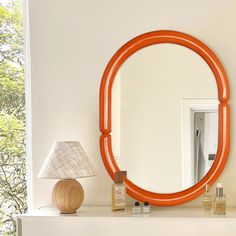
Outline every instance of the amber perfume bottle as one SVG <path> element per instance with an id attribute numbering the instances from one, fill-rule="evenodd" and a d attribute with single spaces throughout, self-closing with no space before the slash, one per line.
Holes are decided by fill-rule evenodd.
<path id="1" fill-rule="evenodd" d="M 216 189 L 216 195 L 214 199 L 214 214 L 219 215 L 225 215 L 226 213 L 226 198 L 223 192 L 223 187 L 222 183 L 218 183 Z"/>
<path id="2" fill-rule="evenodd" d="M 205 211 L 211 211 L 212 207 L 212 205 L 213 201 L 212 196 L 209 190 L 209 184 L 206 184 L 205 189 L 205 193 L 204 193 L 202 201 L 203 201 L 203 207 Z"/>
<path id="3" fill-rule="evenodd" d="M 125 177 L 127 176 L 127 172 L 125 171 L 117 171 L 119 172 L 115 172 L 114 183 L 112 186 L 112 211 L 125 210 L 126 206 L 126 187 L 124 183 L 123 184 L 123 179 L 124 175 Z"/>

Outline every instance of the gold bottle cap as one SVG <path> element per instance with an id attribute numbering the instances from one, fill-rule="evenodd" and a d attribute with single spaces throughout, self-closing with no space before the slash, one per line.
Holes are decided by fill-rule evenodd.
<path id="1" fill-rule="evenodd" d="M 119 171 L 115 172 L 114 178 L 114 182 L 117 183 L 122 183 L 123 181 L 123 177 L 127 177 L 127 171 Z"/>

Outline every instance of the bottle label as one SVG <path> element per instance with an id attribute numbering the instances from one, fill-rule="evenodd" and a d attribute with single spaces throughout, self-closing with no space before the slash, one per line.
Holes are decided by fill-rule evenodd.
<path id="1" fill-rule="evenodd" d="M 126 187 L 124 186 L 115 186 L 115 206 L 117 206 L 121 207 L 125 206 L 126 200 L 125 202 L 126 194 Z"/>

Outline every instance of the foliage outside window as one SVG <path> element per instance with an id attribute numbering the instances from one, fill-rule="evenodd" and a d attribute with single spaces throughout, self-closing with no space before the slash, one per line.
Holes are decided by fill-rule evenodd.
<path id="1" fill-rule="evenodd" d="M 21 0 L 1 0 L 0 3 L 0 235 L 15 235 L 16 228 L 15 219 L 15 214 L 20 214 L 25 212 L 27 208 L 26 201 L 26 168 L 25 145 L 25 123 L 26 117 L 25 110 L 24 77 L 24 52 L 23 23 L 22 4 Z"/>

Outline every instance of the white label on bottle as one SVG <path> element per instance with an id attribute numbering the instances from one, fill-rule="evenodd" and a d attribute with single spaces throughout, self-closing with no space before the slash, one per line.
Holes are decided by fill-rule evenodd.
<path id="1" fill-rule="evenodd" d="M 123 207 L 123 206 L 125 207 L 126 190 L 125 186 L 115 186 L 115 206 Z"/>

